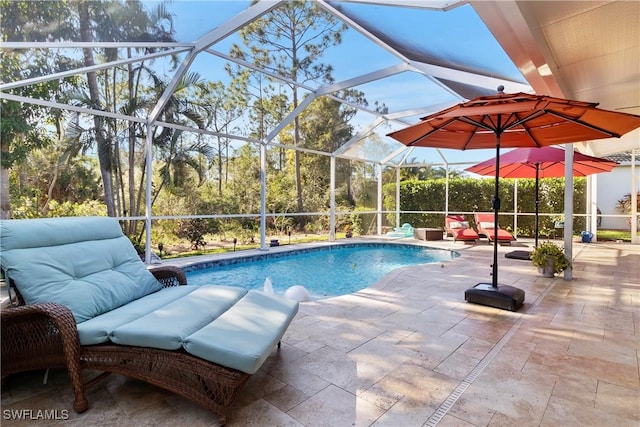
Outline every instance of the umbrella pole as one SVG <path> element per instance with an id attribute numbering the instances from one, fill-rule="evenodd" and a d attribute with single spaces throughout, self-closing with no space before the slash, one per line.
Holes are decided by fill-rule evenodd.
<path id="1" fill-rule="evenodd" d="M 515 311 L 524 303 L 525 293 L 523 290 L 507 285 L 502 285 L 498 286 L 498 241 L 497 237 L 498 223 L 498 214 L 500 209 L 499 188 L 499 170 L 500 148 L 500 132 L 496 131 L 496 165 L 495 188 L 492 204 L 494 211 L 494 227 L 492 277 L 492 283 L 478 283 L 475 287 L 465 290 L 465 300 L 470 302 L 508 310 Z"/>
<path id="2" fill-rule="evenodd" d="M 539 163 L 536 163 L 535 187 L 535 247 L 539 246 L 538 245 L 539 225 Z"/>
<path id="3" fill-rule="evenodd" d="M 494 210 L 494 226 L 493 253 L 492 276 L 492 284 L 493 288 L 498 288 L 498 240 L 497 236 L 498 224 L 498 215 L 500 209 L 499 186 L 500 155 L 500 134 L 496 132 L 496 170 L 494 190 L 494 196 L 492 202 L 492 206 Z"/>

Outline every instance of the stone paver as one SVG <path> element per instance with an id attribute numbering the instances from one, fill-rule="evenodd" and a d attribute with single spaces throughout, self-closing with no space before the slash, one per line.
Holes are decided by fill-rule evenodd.
<path id="1" fill-rule="evenodd" d="M 622 243 L 574 244 L 573 280 L 542 278 L 529 262 L 504 258 L 504 253 L 525 247 L 523 242 L 499 248 L 499 282 L 526 290 L 525 305 L 515 313 L 464 302 L 464 289 L 489 280 L 492 247 L 483 242 L 473 245 L 444 241 L 427 244 L 460 251 L 461 257 L 450 261 L 395 270 L 371 287 L 354 294 L 301 304 L 299 313 L 284 338 L 282 346 L 246 384 L 226 425 L 231 426 L 416 426 L 429 425 L 481 427 L 499 425 L 542 426 L 640 425 L 640 379 L 639 370 L 640 326 L 640 246 Z M 220 423 L 214 415 L 179 397 L 139 381 L 113 375 L 87 393 L 91 409 L 82 415 L 69 412 L 69 420 L 27 422 L 3 418 L 2 425 L 61 425 L 96 426 L 118 425 L 191 426 L 215 426 Z M 2 405 L 3 410 L 70 410 L 72 400 L 64 371 L 51 371 L 48 384 L 42 385 L 42 372 L 21 374 L 3 380 Z"/>

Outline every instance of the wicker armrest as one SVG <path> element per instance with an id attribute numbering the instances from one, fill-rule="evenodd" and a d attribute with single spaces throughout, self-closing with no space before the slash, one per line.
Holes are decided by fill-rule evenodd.
<path id="1" fill-rule="evenodd" d="M 39 303 L 35 304 L 3 309 L 1 313 L 1 331 L 2 335 L 1 346 L 2 365 L 1 366 L 2 376 L 25 371 L 49 368 L 67 368 L 75 396 L 74 409 L 78 412 L 83 412 L 89 407 L 84 394 L 84 387 L 81 380 L 80 353 L 80 346 L 75 319 L 68 307 L 55 303 Z"/>
<path id="2" fill-rule="evenodd" d="M 163 287 L 177 286 L 182 285 L 187 285 L 187 281 L 186 276 L 182 269 L 176 266 L 164 265 L 160 266 L 154 266 L 149 268 L 149 270 L 156 278 L 156 279 L 162 283 Z"/>

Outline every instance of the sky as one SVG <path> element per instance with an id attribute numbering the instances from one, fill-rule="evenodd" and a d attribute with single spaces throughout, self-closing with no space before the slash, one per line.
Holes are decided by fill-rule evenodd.
<path id="1" fill-rule="evenodd" d="M 439 58 L 443 65 L 465 65 L 468 69 L 520 81 L 526 83 L 518 71 L 477 16 L 469 4 L 446 12 L 351 3 L 340 3 L 340 7 L 363 20 L 373 23 L 381 32 L 401 41 L 415 54 Z M 375 100 L 382 102 L 393 112 L 447 103 L 453 104 L 462 101 L 431 80 L 415 73 L 403 74 L 356 87 L 364 92 L 371 106 Z M 323 61 L 332 65 L 334 78 L 337 82 L 401 63 L 399 59 L 354 30 L 349 28 L 343 35 L 343 43 L 327 52 Z M 167 5 L 173 14 L 177 41 L 194 41 L 207 32 L 230 19 L 250 5 L 249 1 L 191 0 L 175 0 Z M 221 67 L 224 62 L 209 55 L 200 56 L 194 63 L 192 69 L 212 81 L 227 79 Z M 480 161 L 495 156 L 495 151 L 460 152 L 446 149 L 445 156 L 449 162 Z M 413 152 L 412 157 L 424 157 L 430 162 L 442 162 L 442 158 L 431 149 Z M 211 48 L 226 54 L 232 43 L 238 41 L 237 36 L 232 35 Z M 361 122 L 356 125 L 364 128 L 373 116 L 365 114 L 354 119 Z M 146 2 L 150 8 L 158 2 Z"/>

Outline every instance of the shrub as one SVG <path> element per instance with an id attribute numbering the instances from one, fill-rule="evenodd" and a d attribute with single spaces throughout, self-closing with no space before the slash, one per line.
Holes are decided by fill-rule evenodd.
<path id="1" fill-rule="evenodd" d="M 206 219 L 199 218 L 192 219 L 180 220 L 178 227 L 176 230 L 176 235 L 181 238 L 187 239 L 191 244 L 192 249 L 198 250 L 201 247 L 205 248 L 206 242 L 203 236 L 209 232 L 209 225 Z"/>

